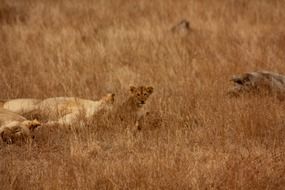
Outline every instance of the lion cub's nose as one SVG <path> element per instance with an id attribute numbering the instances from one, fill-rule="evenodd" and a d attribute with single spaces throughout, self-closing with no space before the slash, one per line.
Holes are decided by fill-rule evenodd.
<path id="1" fill-rule="evenodd" d="M 142 100 L 141 103 L 142 104 L 144 104 L 146 102 Z"/>

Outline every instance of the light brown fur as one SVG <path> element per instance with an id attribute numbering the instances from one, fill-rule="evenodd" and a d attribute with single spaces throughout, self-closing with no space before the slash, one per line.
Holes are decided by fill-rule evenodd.
<path id="1" fill-rule="evenodd" d="M 238 75 L 233 76 L 231 80 L 233 83 L 233 87 L 229 90 L 228 94 L 231 96 L 238 96 L 242 94 L 252 94 L 267 95 L 276 96 L 279 100 L 283 100 L 284 99 L 285 87 L 285 76 L 280 74 L 266 71 L 258 71 L 256 72 L 251 72 L 245 73 Z"/>
<path id="2" fill-rule="evenodd" d="M 41 99 L 25 98 L 20 98 L 18 99 L 2 100 L 0 103 L 0 107 L 1 107 L 8 110 L 12 111 L 19 114 L 25 114 L 30 112 L 36 109 L 38 104 L 42 101 Z"/>
<path id="3" fill-rule="evenodd" d="M 0 110 L 0 135 L 3 141 L 9 144 L 13 143 L 19 140 L 24 140 L 31 139 L 32 135 L 31 134 L 32 131 L 40 125 L 40 122 L 36 120 L 28 120 L 24 117 L 18 114 L 2 108 Z"/>
<path id="4" fill-rule="evenodd" d="M 75 122 L 79 117 L 82 112 L 85 118 L 89 118 L 101 110 L 110 108 L 114 101 L 114 94 L 110 93 L 96 101 L 73 97 L 58 97 L 48 98 L 44 100 L 36 99 L 16 99 L 5 101 L 2 107 L 6 108 L 8 110 L 24 115 L 29 119 L 38 118 L 41 120 L 44 120 L 44 118 L 48 118 L 49 124 L 71 124 Z M 0 122 L 1 120 L 1 111 L 0 113 Z M 13 115 L 11 111 L 9 115 Z M 7 117 L 7 114 L 4 116 Z"/>
<path id="5" fill-rule="evenodd" d="M 70 125 L 74 123 L 79 120 L 81 115 L 84 119 L 89 119 L 93 117 L 97 113 L 100 111 L 105 110 L 111 109 L 114 102 L 114 94 L 110 93 L 105 96 L 100 99 L 101 100 L 96 101 L 84 99 L 72 97 L 60 97 L 50 98 L 46 99 L 39 104 L 37 110 L 36 110 L 39 114 L 47 116 L 49 119 L 49 124 Z"/>
<path id="6" fill-rule="evenodd" d="M 0 135 L 2 139 L 2 141 L 8 144 L 12 144 L 16 142 L 26 142 L 32 139 L 33 137 L 32 133 L 37 127 L 41 125 L 39 121 L 35 120 L 26 120 L 24 121 L 12 121 L 0 127 Z"/>
<path id="7" fill-rule="evenodd" d="M 26 118 L 18 114 L 8 110 L 1 108 L 0 109 L 0 126 L 4 125 L 13 121 L 17 121 L 21 122 L 26 120 Z"/>
<path id="8" fill-rule="evenodd" d="M 143 106 L 146 102 L 149 97 L 153 92 L 153 87 L 140 86 L 138 87 L 131 86 L 130 89 L 130 95 L 128 99 L 116 109 L 115 117 L 117 118 L 116 120 L 120 122 L 133 124 L 137 127 L 136 128 L 140 129 L 140 121 L 146 112 L 143 110 Z"/>

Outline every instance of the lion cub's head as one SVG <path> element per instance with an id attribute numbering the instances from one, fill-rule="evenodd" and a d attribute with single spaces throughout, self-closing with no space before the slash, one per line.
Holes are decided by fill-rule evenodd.
<path id="1" fill-rule="evenodd" d="M 142 107 L 146 102 L 146 101 L 148 98 L 153 92 L 153 87 L 149 86 L 150 87 L 142 86 L 137 87 L 131 86 L 130 89 L 131 94 L 135 104 L 137 105 L 135 106 Z"/>
<path id="2" fill-rule="evenodd" d="M 115 100 L 115 94 L 113 93 L 109 93 L 103 97 L 102 96 L 102 100 L 108 104 L 113 104 Z"/>

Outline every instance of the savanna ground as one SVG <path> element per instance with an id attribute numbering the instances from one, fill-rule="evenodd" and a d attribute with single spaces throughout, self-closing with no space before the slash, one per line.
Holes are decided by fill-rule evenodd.
<path id="1" fill-rule="evenodd" d="M 37 132 L 33 143 L 24 145 L 0 145 L 0 189 L 149 189 L 285 189 L 285 103 L 269 97 L 243 97 L 236 99 L 225 96 L 231 75 L 246 71 L 267 70 L 285 73 L 285 2 L 281 0 L 206 0 L 202 1 L 186 0 L 175 1 L 167 0 L 160 1 L 106 0 L 48 0 L 1 0 L 0 5 L 0 95 L 1 99 L 25 97 L 43 98 L 55 96 L 76 96 L 85 98 L 96 99 L 108 92 L 116 92 L 116 104 L 126 99 L 129 85 L 145 84 L 154 86 L 154 92 L 147 103 L 149 109 L 162 115 L 163 123 L 159 128 L 147 127 L 134 136 L 121 124 L 115 124 L 106 119 L 89 123 L 85 128 L 73 130 L 41 127 Z M 172 34 L 169 29 L 182 19 L 188 19 L 193 29 L 186 37 Z"/>

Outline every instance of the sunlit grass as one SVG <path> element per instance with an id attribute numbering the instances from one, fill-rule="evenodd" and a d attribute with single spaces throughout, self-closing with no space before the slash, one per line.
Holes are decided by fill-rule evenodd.
<path id="1" fill-rule="evenodd" d="M 154 91 L 146 105 L 148 109 L 161 115 L 163 119 L 163 125 L 158 128 L 147 127 L 134 136 L 126 127 L 112 121 L 106 116 L 87 124 L 85 128 L 66 129 L 62 128 L 41 128 L 36 132 L 34 142 L 23 146 L 1 144 L 0 149 L 0 189 L 282 189 L 285 185 L 284 175 L 285 165 L 285 134 L 284 121 L 285 115 L 283 103 L 269 97 L 259 97 L 232 99 L 225 96 L 231 75 L 246 71 L 267 70 L 285 73 L 284 59 L 285 55 L 285 5 L 282 0 L 268 1 L 264 0 L 210 1 L 174 1 L 168 0 L 160 1 L 102 0 L 64 1 L 6 0 L 0 4 L 0 97 L 4 99 L 24 97 L 41 98 L 57 96 L 74 96 L 93 99 L 98 99 L 109 91 L 116 94 L 116 105 L 125 100 L 130 85 L 154 85 Z M 190 21 L 192 30 L 187 36 L 172 35 L 170 28 L 184 18 Z"/>

